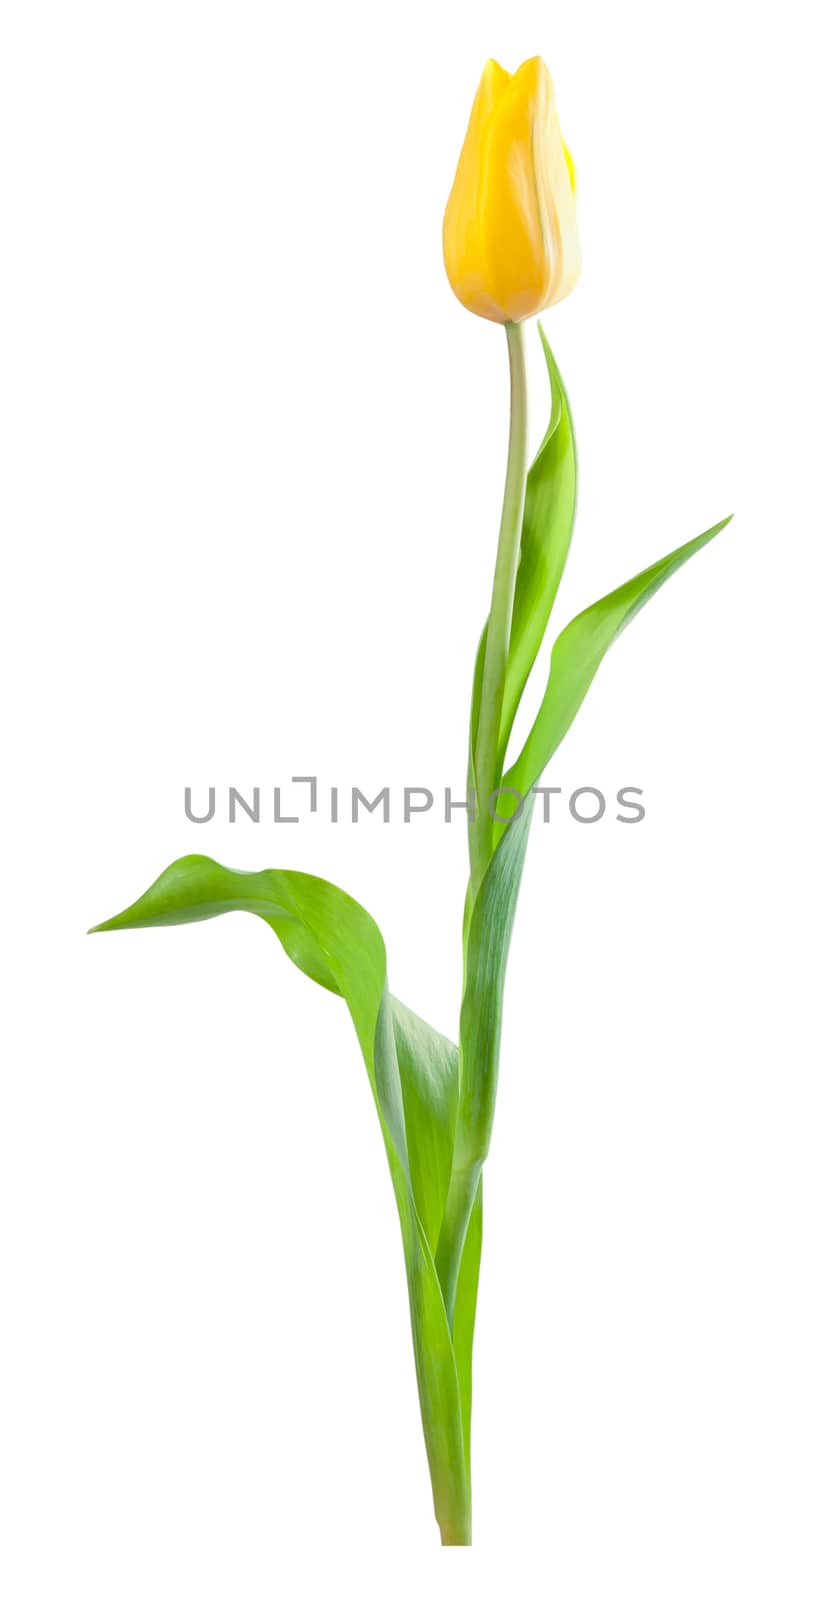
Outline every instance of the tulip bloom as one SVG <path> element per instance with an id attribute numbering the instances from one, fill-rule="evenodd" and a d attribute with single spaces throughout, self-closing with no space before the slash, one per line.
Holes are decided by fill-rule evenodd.
<path id="1" fill-rule="evenodd" d="M 552 80 L 543 59 L 534 56 L 511 75 L 492 60 L 487 63 L 474 100 L 468 128 L 444 218 L 443 242 L 446 273 L 456 296 L 469 311 L 499 323 L 520 322 L 567 296 L 580 274 L 580 252 L 576 218 L 575 174 L 572 161 L 561 135 Z"/>

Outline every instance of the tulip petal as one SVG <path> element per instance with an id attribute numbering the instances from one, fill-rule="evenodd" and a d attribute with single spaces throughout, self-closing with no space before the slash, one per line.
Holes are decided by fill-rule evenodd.
<path id="1" fill-rule="evenodd" d="M 481 229 L 480 206 L 484 152 L 488 128 L 510 82 L 510 75 L 493 59 L 487 62 L 474 99 L 468 126 L 451 192 L 446 206 L 443 227 L 443 250 L 447 274 L 457 296 L 468 309 L 493 320 L 502 320 L 487 293 L 486 243 Z"/>
<path id="2" fill-rule="evenodd" d="M 488 128 L 480 208 L 481 228 L 485 244 L 490 295 L 506 321 L 519 321 L 544 301 L 546 260 L 540 217 L 535 156 L 539 116 L 544 104 L 544 64 L 535 59 L 518 68 Z"/>

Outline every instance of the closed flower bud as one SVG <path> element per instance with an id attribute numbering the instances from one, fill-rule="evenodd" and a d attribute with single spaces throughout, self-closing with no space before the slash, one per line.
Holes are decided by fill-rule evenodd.
<path id="1" fill-rule="evenodd" d="M 469 124 L 444 218 L 443 239 L 445 265 L 450 284 L 461 303 L 471 312 L 500 323 L 522 321 L 564 298 L 576 284 L 581 268 L 576 215 L 575 175 L 572 160 L 562 140 L 551 77 L 543 60 L 534 56 L 511 75 L 492 60 L 487 63 L 472 107 Z"/>

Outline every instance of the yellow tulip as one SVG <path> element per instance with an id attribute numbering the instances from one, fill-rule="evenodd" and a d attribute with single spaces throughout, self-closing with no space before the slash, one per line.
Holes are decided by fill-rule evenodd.
<path id="1" fill-rule="evenodd" d="M 468 310 L 499 323 L 520 322 L 562 299 L 576 285 L 581 265 L 576 216 L 575 174 L 571 157 L 561 137 L 552 79 L 541 57 L 527 60 L 512 76 L 492 60 L 487 63 L 473 104 L 468 128 L 444 218 L 443 242 L 446 271 L 455 295 Z"/>

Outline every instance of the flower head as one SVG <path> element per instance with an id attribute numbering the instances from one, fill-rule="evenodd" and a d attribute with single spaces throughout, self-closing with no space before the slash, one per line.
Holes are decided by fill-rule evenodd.
<path id="1" fill-rule="evenodd" d="M 486 65 L 473 104 L 469 124 L 444 218 L 443 243 L 446 272 L 455 294 L 468 310 L 500 323 L 525 320 L 566 296 L 578 280 L 581 262 L 576 217 L 575 170 L 560 130 L 552 80 L 543 59 L 534 56 L 511 75 L 491 59 Z"/>

